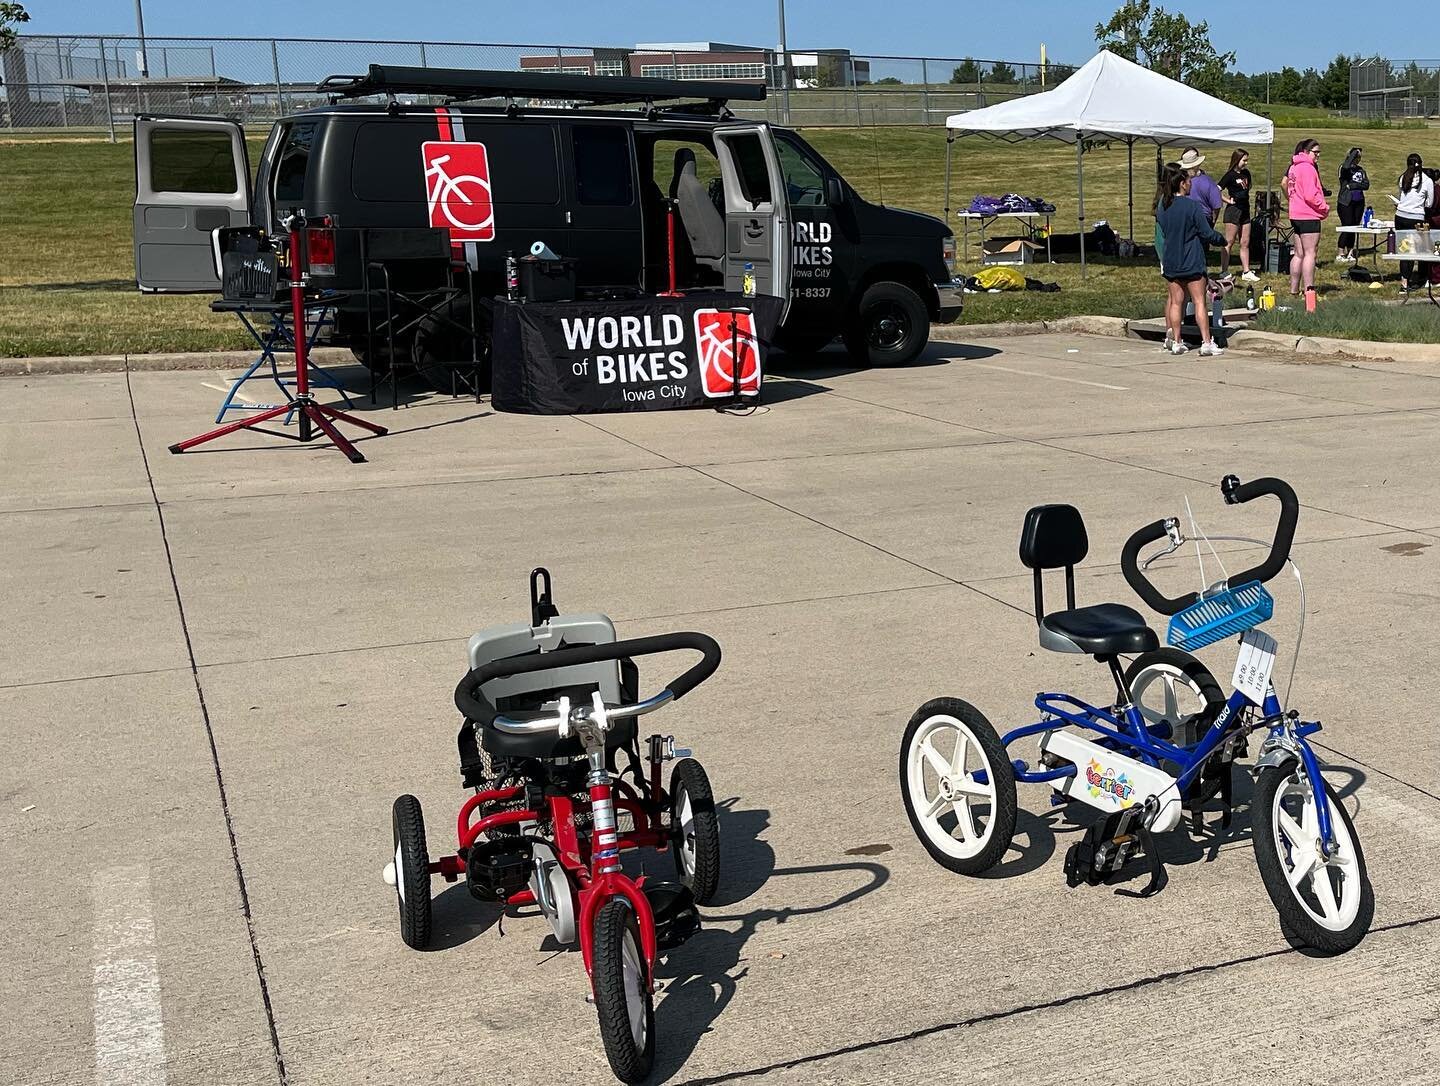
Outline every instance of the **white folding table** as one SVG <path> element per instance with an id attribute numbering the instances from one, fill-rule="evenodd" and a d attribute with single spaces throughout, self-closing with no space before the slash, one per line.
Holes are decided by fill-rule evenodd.
<path id="1" fill-rule="evenodd" d="M 1054 263 L 1051 247 L 1051 212 L 999 212 L 992 215 L 967 211 L 957 212 L 957 217 L 963 222 L 962 247 L 962 258 L 968 262 L 968 236 L 972 220 L 978 223 L 982 263 L 984 253 L 983 249 L 987 227 L 996 220 L 1002 218 L 1013 218 L 1023 221 L 1033 233 L 1036 228 L 1036 222 L 1042 219 L 1046 246 L 1047 262 Z"/>

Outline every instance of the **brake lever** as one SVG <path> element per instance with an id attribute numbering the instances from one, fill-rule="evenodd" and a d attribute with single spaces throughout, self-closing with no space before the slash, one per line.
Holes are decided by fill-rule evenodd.
<path id="1" fill-rule="evenodd" d="M 1181 529 L 1179 519 L 1172 517 L 1165 520 L 1165 528 L 1170 544 L 1164 549 L 1157 552 L 1144 560 L 1139 567 L 1144 572 L 1155 562 L 1173 553 L 1182 547 L 1187 541 Z"/>

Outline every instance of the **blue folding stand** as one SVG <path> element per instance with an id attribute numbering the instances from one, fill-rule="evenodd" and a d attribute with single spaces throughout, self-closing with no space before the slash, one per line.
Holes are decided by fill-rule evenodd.
<path id="1" fill-rule="evenodd" d="M 295 384 L 295 378 L 281 378 L 276 353 L 294 353 L 295 343 L 291 328 L 292 308 L 289 298 L 276 302 L 215 300 L 211 304 L 212 311 L 234 313 L 260 348 L 261 354 L 230 387 L 215 418 L 216 423 L 224 423 L 227 412 L 268 410 L 282 405 L 277 403 L 234 402 L 245 382 L 257 377 L 257 371 L 268 364 L 271 378 L 289 404 L 295 401 L 289 387 Z M 344 296 L 337 292 L 326 292 L 305 301 L 307 316 L 313 315 L 306 330 L 306 343 L 314 343 L 321 331 L 335 324 L 335 304 Z M 339 391 L 346 408 L 353 409 L 353 404 L 339 381 L 311 359 L 309 363 L 311 385 L 329 387 Z M 268 319 L 269 325 L 262 333 L 256 318 Z M 288 426 L 294 414 L 293 409 L 285 415 L 284 424 Z"/>

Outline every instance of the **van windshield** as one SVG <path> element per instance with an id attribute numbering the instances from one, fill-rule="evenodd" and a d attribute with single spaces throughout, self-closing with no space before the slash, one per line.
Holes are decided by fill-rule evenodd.
<path id="1" fill-rule="evenodd" d="M 308 163 L 317 127 L 316 121 L 292 123 L 285 137 L 274 170 L 273 192 L 275 209 L 277 213 L 285 207 L 303 204 L 305 197 L 305 180 Z"/>

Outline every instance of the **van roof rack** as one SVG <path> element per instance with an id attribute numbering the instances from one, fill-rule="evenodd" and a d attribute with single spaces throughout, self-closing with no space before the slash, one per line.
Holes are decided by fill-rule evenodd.
<path id="1" fill-rule="evenodd" d="M 703 99 L 717 113 L 731 100 L 762 101 L 766 95 L 765 84 L 727 81 L 704 81 L 622 76 L 597 76 L 534 71 L 498 71 L 371 64 L 365 76 L 331 75 L 317 85 L 317 91 L 331 95 L 335 100 L 380 95 L 412 94 L 442 96 L 451 102 L 491 98 L 540 98 L 598 105 L 645 104 L 686 99 Z"/>

